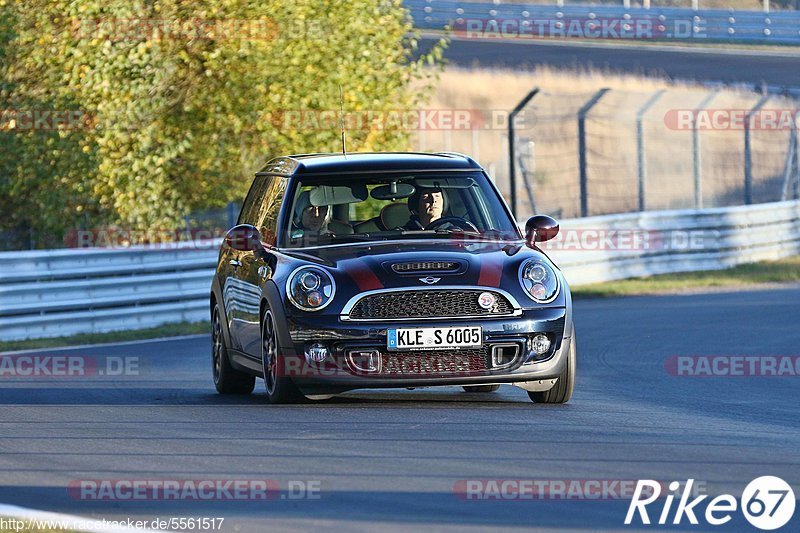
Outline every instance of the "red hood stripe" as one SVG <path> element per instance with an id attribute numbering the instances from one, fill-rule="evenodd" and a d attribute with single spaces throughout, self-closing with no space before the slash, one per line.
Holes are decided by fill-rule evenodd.
<path id="1" fill-rule="evenodd" d="M 502 276 L 503 266 L 502 260 L 494 260 L 484 257 L 481 261 L 480 271 L 478 281 L 479 286 L 499 287 Z"/>
<path id="2" fill-rule="evenodd" d="M 349 275 L 354 281 L 361 292 L 383 288 L 383 284 L 375 273 L 371 270 L 367 264 L 363 262 L 359 262 L 358 264 L 348 267 L 347 271 Z"/>

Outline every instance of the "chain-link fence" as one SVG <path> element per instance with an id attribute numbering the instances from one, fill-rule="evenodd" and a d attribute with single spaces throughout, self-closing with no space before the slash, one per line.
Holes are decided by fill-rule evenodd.
<path id="1" fill-rule="evenodd" d="M 712 207 L 775 201 L 795 196 L 798 177 L 797 150 L 797 105 L 786 97 L 715 90 L 661 91 L 646 93 L 602 89 L 593 93 L 559 94 L 537 94 L 523 110 L 521 126 L 516 131 L 518 165 L 529 206 L 521 206 L 571 217 L 641 210 Z"/>
<path id="2" fill-rule="evenodd" d="M 766 94 L 728 89 L 683 87 L 673 90 L 641 91 L 609 89 L 563 92 L 535 91 L 513 120 L 513 156 L 509 162 L 498 157 L 497 146 L 509 140 L 506 132 L 442 132 L 437 140 L 432 132 L 425 132 L 425 148 L 461 151 L 475 155 L 496 177 L 501 189 L 516 205 L 517 214 L 536 212 L 572 217 L 649 210 L 729 206 L 797 198 L 800 175 L 798 168 L 798 102 L 785 94 Z M 512 152 L 509 146 L 504 157 Z"/>

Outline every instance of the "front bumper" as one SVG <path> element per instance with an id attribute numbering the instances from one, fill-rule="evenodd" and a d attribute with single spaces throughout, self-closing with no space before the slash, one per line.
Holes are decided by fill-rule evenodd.
<path id="1" fill-rule="evenodd" d="M 293 360 L 300 361 L 303 370 L 293 372 L 292 378 L 305 394 L 336 393 L 361 388 L 419 387 L 449 385 L 468 385 L 528 382 L 527 388 L 539 386 L 546 390 L 553 383 L 547 383 L 562 374 L 570 342 L 571 316 L 564 307 L 549 307 L 522 311 L 521 316 L 475 320 L 428 320 L 416 322 L 341 322 L 336 315 L 286 317 L 291 345 L 283 348 Z M 456 325 L 481 325 L 485 344 L 481 350 L 392 352 L 387 351 L 387 329 L 399 327 L 449 327 Z M 309 343 L 323 343 L 332 355 L 323 363 L 306 363 L 304 354 Z M 545 333 L 551 341 L 551 349 L 541 357 L 530 351 L 529 339 L 538 333 Z M 382 362 L 366 370 L 356 365 L 366 366 L 352 355 L 375 351 Z M 492 348 L 504 346 L 502 352 Z"/>

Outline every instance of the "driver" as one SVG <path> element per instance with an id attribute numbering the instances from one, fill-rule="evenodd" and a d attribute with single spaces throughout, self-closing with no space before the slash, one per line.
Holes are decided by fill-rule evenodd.
<path id="1" fill-rule="evenodd" d="M 408 207 L 411 214 L 409 222 L 405 225 L 405 229 L 414 230 L 420 230 L 425 229 L 433 222 L 441 218 L 444 210 L 444 195 L 440 188 L 417 188 L 413 194 L 408 198 Z"/>

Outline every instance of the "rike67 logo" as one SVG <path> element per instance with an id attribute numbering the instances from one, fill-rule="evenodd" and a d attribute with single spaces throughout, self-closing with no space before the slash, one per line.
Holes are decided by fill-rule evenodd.
<path id="1" fill-rule="evenodd" d="M 682 485 L 675 480 L 668 485 L 670 493 L 663 498 L 663 506 L 657 520 L 657 524 L 664 525 L 668 523 L 672 514 L 671 524 L 678 525 L 685 519 L 692 525 L 698 525 L 698 515 L 710 525 L 717 526 L 727 524 L 739 509 L 751 525 L 762 530 L 775 530 L 787 524 L 793 516 L 796 504 L 794 493 L 790 485 L 780 478 L 773 476 L 762 476 L 751 481 L 745 488 L 739 501 L 731 494 L 722 494 L 705 503 L 705 511 L 701 512 L 701 504 L 709 495 L 699 495 L 691 499 L 694 480 L 688 479 L 681 494 L 676 493 Z M 652 480 L 638 480 L 624 523 L 631 525 L 637 513 L 642 524 L 649 525 L 651 520 L 647 507 L 661 498 L 662 483 Z M 678 502 L 673 515 L 672 506 L 677 497 Z M 658 511 L 652 507 L 649 511 Z"/>

